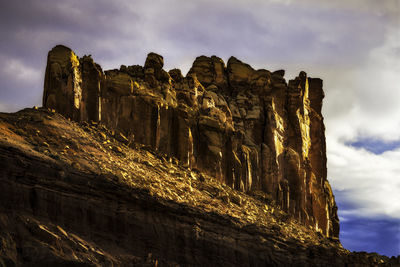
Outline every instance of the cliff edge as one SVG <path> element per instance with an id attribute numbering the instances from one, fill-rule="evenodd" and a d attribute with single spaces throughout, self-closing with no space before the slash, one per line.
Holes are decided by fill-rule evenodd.
<path id="1" fill-rule="evenodd" d="M 328 237 L 337 239 L 339 235 L 339 224 L 336 205 L 327 177 L 324 126 L 321 111 L 323 97 L 322 80 L 308 77 L 305 72 L 300 72 L 299 76 L 286 83 L 283 70 L 272 72 L 262 69 L 256 70 L 232 56 L 225 65 L 221 58 L 201 56 L 196 59 L 185 78 L 179 69 L 165 71 L 163 57 L 154 53 L 149 54 L 144 65 L 123 66 L 118 70 L 105 71 L 88 56 L 80 58 L 69 48 L 59 45 L 49 52 L 44 85 L 43 106 L 52 109 L 78 122 L 100 122 L 109 128 L 121 133 L 130 141 L 145 145 L 178 160 L 186 167 L 204 172 L 234 189 L 247 193 L 259 190 L 269 195 L 280 207 L 306 226 L 310 226 Z"/>

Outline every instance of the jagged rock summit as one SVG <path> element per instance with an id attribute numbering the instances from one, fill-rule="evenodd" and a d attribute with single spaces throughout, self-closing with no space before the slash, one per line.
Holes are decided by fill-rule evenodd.
<path id="1" fill-rule="evenodd" d="M 131 141 L 142 144 L 176 159 L 184 166 L 202 171 L 235 189 L 246 192 L 259 190 L 268 194 L 280 207 L 306 226 L 310 226 L 328 237 L 337 239 L 339 235 L 339 224 L 336 204 L 327 177 L 324 126 L 321 110 L 324 94 L 321 79 L 308 77 L 305 72 L 300 72 L 299 76 L 287 83 L 282 70 L 271 72 L 264 69 L 256 70 L 234 57 L 229 58 L 226 66 L 222 58 L 201 56 L 196 59 L 185 78 L 178 68 L 168 72 L 163 69 L 164 61 L 163 57 L 154 53 L 149 54 L 143 67 L 138 65 L 123 66 L 118 70 L 105 71 L 88 56 L 79 57 L 69 48 L 59 45 L 49 51 L 44 86 L 43 106 L 52 109 L 78 122 L 90 121 L 99 122 L 127 137 Z"/>

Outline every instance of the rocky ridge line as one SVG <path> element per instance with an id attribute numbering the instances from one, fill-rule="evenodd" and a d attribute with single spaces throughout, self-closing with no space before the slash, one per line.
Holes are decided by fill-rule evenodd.
<path id="1" fill-rule="evenodd" d="M 163 57 L 151 52 L 148 56 L 144 65 L 123 66 L 118 70 L 103 71 L 90 56 L 79 57 L 70 49 L 64 46 L 56 46 L 49 52 L 45 79 L 43 105 L 79 122 L 90 121 L 100 122 L 126 136 L 128 140 L 145 145 L 179 160 L 184 166 L 202 171 L 235 189 L 249 193 L 259 190 L 268 194 L 279 206 L 305 225 L 310 226 L 331 238 L 339 238 L 339 224 L 336 205 L 327 177 L 324 126 L 321 111 L 323 97 L 322 80 L 308 77 L 305 72 L 300 72 L 299 76 L 287 83 L 283 77 L 285 71 L 256 70 L 232 56 L 226 64 L 219 57 L 197 57 L 185 78 L 177 68 L 168 72 L 163 69 Z"/>

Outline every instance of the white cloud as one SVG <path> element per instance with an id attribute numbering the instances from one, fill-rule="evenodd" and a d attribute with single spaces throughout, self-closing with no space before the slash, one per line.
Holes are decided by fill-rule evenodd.
<path id="1" fill-rule="evenodd" d="M 352 204 L 345 210 L 339 210 L 343 216 L 354 215 L 362 217 L 385 216 L 400 219 L 400 204 L 399 200 L 400 192 L 400 149 L 388 151 L 380 155 L 376 155 L 361 148 L 359 149 L 344 145 L 349 141 L 355 141 L 359 139 L 373 139 L 391 141 L 400 139 L 400 87 L 399 83 L 400 63 L 400 24 L 388 24 L 385 28 L 385 38 L 381 46 L 372 48 L 365 56 L 365 62 L 355 68 L 333 69 L 333 73 L 328 71 L 324 80 L 326 94 L 324 112 L 326 123 L 328 168 L 329 179 L 334 189 L 342 190 L 339 201 Z"/>
<path id="2" fill-rule="evenodd" d="M 29 84 L 36 84 L 40 82 L 43 78 L 42 72 L 40 69 L 29 67 L 28 65 L 24 64 L 24 62 L 15 58 L 11 58 L 4 61 L 3 60 L 2 68 L 1 72 L 10 79 L 12 79 L 24 84 L 28 85 Z"/>
<path id="3" fill-rule="evenodd" d="M 392 151 L 388 151 L 380 155 L 376 155 L 363 149 L 358 149 L 347 146 L 332 138 L 327 141 L 328 151 L 328 167 L 329 179 L 333 187 L 337 190 L 345 190 L 346 195 L 340 194 L 346 198 L 345 201 L 353 203 L 353 208 L 348 211 L 357 216 L 386 216 L 400 219 L 400 202 L 398 201 L 400 193 L 400 149 Z"/>
<path id="4" fill-rule="evenodd" d="M 400 63 L 400 35 L 399 28 L 388 31 L 386 36 L 387 38 L 384 45 L 371 51 L 369 60 L 366 64 L 357 69 L 354 77 L 357 82 L 356 86 L 353 90 L 355 91 L 355 98 L 353 104 L 355 106 L 352 110 L 351 119 L 353 126 L 357 130 L 360 135 L 379 137 L 388 140 L 395 140 L 400 138 L 400 87 L 399 83 Z"/>
<path id="5" fill-rule="evenodd" d="M 0 61 L 2 64 L 0 67 L 0 112 L 14 112 L 26 107 L 36 105 L 40 105 L 41 101 L 43 87 L 44 71 L 41 67 L 33 67 L 25 63 L 23 59 L 11 58 L 0 54 Z"/>

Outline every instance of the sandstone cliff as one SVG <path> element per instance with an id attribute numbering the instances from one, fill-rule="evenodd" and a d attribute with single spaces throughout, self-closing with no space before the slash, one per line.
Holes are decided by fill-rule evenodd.
<path id="1" fill-rule="evenodd" d="M 64 46 L 56 46 L 49 52 L 44 87 L 43 105 L 79 122 L 89 121 L 100 122 L 110 128 L 120 132 L 130 140 L 144 145 L 178 159 L 185 166 L 205 172 L 231 187 L 244 192 L 259 190 L 269 194 L 283 209 L 305 225 L 311 226 L 330 238 L 339 238 L 339 224 L 336 205 L 327 177 L 324 126 L 321 111 L 323 97 L 322 80 L 308 77 L 303 71 L 293 80 L 285 81 L 283 70 L 272 72 L 262 69 L 256 70 L 232 56 L 226 64 L 219 57 L 197 57 L 185 78 L 177 68 L 168 72 L 163 69 L 163 57 L 153 53 L 149 54 L 144 65 L 123 66 L 118 70 L 103 71 L 90 56 L 79 57 L 70 49 Z"/>
<path id="2" fill-rule="evenodd" d="M 339 242 L 325 237 L 310 227 L 303 226 L 274 204 L 267 193 L 257 190 L 246 193 L 233 189 L 203 172 L 187 168 L 180 162 L 158 151 L 151 151 L 138 144 L 132 144 L 124 135 L 95 122 L 78 124 L 48 109 L 27 109 L 13 114 L 0 114 L 0 266 L 222 266 L 399 266 L 400 257 L 391 259 L 376 254 L 352 253 L 342 248 Z"/>

